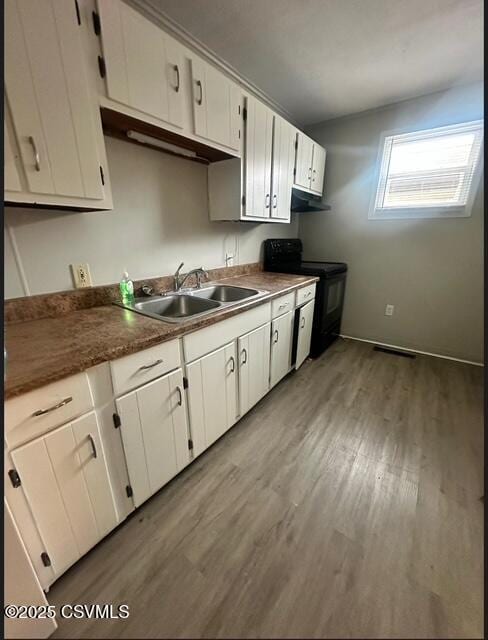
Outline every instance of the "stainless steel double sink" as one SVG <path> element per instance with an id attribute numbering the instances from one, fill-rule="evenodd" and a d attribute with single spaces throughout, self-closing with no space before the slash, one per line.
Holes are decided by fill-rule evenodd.
<path id="1" fill-rule="evenodd" d="M 140 298 L 136 298 L 132 304 L 115 303 L 118 305 L 144 315 L 164 321 L 172 323 L 182 322 L 188 319 L 201 316 L 238 303 L 244 300 L 264 295 L 266 291 L 250 288 L 226 285 L 212 285 L 197 289 L 184 290 L 163 295 Z"/>

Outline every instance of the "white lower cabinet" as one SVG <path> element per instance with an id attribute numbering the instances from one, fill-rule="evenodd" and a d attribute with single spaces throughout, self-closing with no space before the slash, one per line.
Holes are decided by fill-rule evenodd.
<path id="1" fill-rule="evenodd" d="M 182 369 L 177 370 L 143 386 L 117 399 L 116 404 L 121 423 L 120 427 L 134 503 L 136 508 L 157 491 L 189 463 L 188 428 Z"/>
<path id="2" fill-rule="evenodd" d="M 237 365 L 236 342 L 234 341 L 185 366 L 188 382 L 188 395 L 193 455 L 198 456 L 232 426 L 237 421 Z"/>
<path id="3" fill-rule="evenodd" d="M 271 356 L 270 387 L 272 387 L 280 381 L 290 370 L 293 323 L 293 313 L 291 311 L 273 320 L 271 327 Z"/>
<path id="4" fill-rule="evenodd" d="M 44 545 L 43 563 L 51 565 L 55 576 L 59 575 L 92 547 L 118 523 L 110 481 L 96 416 L 93 412 L 73 422 L 67 424 L 12 451 L 11 456 L 21 480 L 21 484 Z"/>
<path id="5" fill-rule="evenodd" d="M 314 308 L 314 301 L 312 300 L 300 308 L 298 333 L 297 348 L 295 367 L 297 369 L 301 366 L 309 354 L 310 350 L 312 327 Z"/>
<path id="6" fill-rule="evenodd" d="M 255 405 L 269 390 L 270 352 L 270 322 L 263 326 L 243 336 L 238 339 L 239 365 L 239 404 L 241 417 Z"/>

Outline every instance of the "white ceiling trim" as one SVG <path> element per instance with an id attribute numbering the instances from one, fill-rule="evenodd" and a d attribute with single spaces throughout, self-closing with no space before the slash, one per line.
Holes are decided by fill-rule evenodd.
<path id="1" fill-rule="evenodd" d="M 196 38 L 159 8 L 153 4 L 152 0 L 126 0 L 126 3 L 130 5 L 166 31 L 189 48 L 217 67 L 226 75 L 236 82 L 246 91 L 253 95 L 266 104 L 273 110 L 295 125 L 300 126 L 295 117 L 290 114 L 285 108 L 270 97 L 267 93 L 262 90 L 209 48 L 202 42 Z"/>

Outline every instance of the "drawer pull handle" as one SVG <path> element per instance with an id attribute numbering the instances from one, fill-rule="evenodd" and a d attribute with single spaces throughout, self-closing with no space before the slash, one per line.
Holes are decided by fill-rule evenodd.
<path id="1" fill-rule="evenodd" d="M 33 413 L 33 416 L 36 417 L 41 416 L 47 414 L 64 406 L 71 402 L 72 402 L 73 398 L 72 397 L 68 397 L 66 398 L 65 398 L 57 404 L 53 406 L 46 409 L 42 409 L 37 411 Z"/>
<path id="2" fill-rule="evenodd" d="M 95 442 L 91 434 L 89 434 L 88 437 L 89 440 L 92 448 L 92 454 L 94 459 L 98 458 L 97 457 L 97 451 L 96 447 Z"/>
<path id="3" fill-rule="evenodd" d="M 33 150 L 35 161 L 35 168 L 37 172 L 41 172 L 40 163 L 40 155 L 37 146 L 33 137 L 29 136 L 28 140 Z"/>
<path id="4" fill-rule="evenodd" d="M 243 365 L 247 363 L 247 351 L 244 347 L 241 352 L 241 353 L 244 357 L 244 360 L 241 361 L 242 366 Z"/>
<path id="5" fill-rule="evenodd" d="M 305 297 L 310 297 L 311 294 L 312 296 L 312 291 L 308 291 L 305 295 Z"/>
<path id="6" fill-rule="evenodd" d="M 176 74 L 176 82 L 175 89 L 174 87 L 175 92 L 179 92 L 180 86 L 180 76 L 179 69 L 178 65 L 174 65 L 174 67 L 173 67 Z"/>
<path id="7" fill-rule="evenodd" d="M 199 97 L 196 101 L 198 105 L 202 105 L 203 99 L 203 91 L 202 84 L 200 80 L 198 80 L 197 79 L 196 84 L 199 89 Z"/>
<path id="8" fill-rule="evenodd" d="M 230 359 L 231 364 L 232 368 L 231 367 L 230 373 L 234 373 L 235 371 L 235 360 L 233 356 L 231 356 Z"/>
<path id="9" fill-rule="evenodd" d="M 301 323 L 301 328 L 304 328 L 305 326 L 305 317 L 303 317 Z"/>
<path id="10" fill-rule="evenodd" d="M 176 389 L 179 395 L 178 404 L 180 406 L 182 406 L 183 398 L 181 389 L 178 385 L 176 388 Z"/>
<path id="11" fill-rule="evenodd" d="M 279 336 L 279 331 L 276 329 L 274 332 L 274 333 L 276 337 L 274 341 L 274 345 L 275 344 L 278 342 Z"/>
<path id="12" fill-rule="evenodd" d="M 288 302 L 284 303 L 279 305 L 279 310 L 286 308 L 289 304 Z"/>
<path id="13" fill-rule="evenodd" d="M 163 363 L 163 359 L 159 359 L 154 362 L 154 363 L 147 365 L 143 365 L 139 367 L 137 371 L 146 370 L 150 369 L 158 365 Z"/>

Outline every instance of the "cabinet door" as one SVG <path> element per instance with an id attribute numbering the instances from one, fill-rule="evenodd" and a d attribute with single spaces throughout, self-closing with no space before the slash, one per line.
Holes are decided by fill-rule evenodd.
<path id="1" fill-rule="evenodd" d="M 15 155 L 14 150 L 5 118 L 4 120 L 4 186 L 5 190 L 14 191 L 21 191 L 21 186 L 20 179 L 15 160 Z"/>
<path id="2" fill-rule="evenodd" d="M 307 136 L 301 132 L 298 132 L 297 140 L 296 161 L 296 170 L 294 183 L 299 186 L 310 189 L 311 185 L 313 154 L 313 141 Z"/>
<path id="3" fill-rule="evenodd" d="M 143 113 L 181 127 L 183 122 L 183 48 L 154 24 L 123 2 L 112 0 L 102 0 L 97 3 L 101 22 L 101 33 L 104 59 L 106 67 L 106 84 L 108 98 L 131 107 Z"/>
<path id="4" fill-rule="evenodd" d="M 11 455 L 16 468 L 22 480 L 22 486 L 41 537 L 46 551 L 49 556 L 54 574 L 58 576 L 77 560 L 81 556 L 63 500 L 61 489 L 57 481 L 44 438 L 39 438 L 13 451 Z"/>
<path id="5" fill-rule="evenodd" d="M 290 220 L 291 210 L 291 194 L 293 182 L 294 157 L 295 153 L 295 129 L 281 117 L 274 115 L 273 140 L 272 184 L 272 193 L 271 216 L 273 218 L 283 220 Z"/>
<path id="6" fill-rule="evenodd" d="M 240 92 L 238 86 L 211 65 L 194 55 L 191 60 L 193 96 L 193 110 L 195 134 L 213 142 L 238 150 L 239 146 L 240 100 Z"/>
<path id="7" fill-rule="evenodd" d="M 72 423 L 73 434 L 81 467 L 95 517 L 99 539 L 103 537 L 117 525 L 118 521 L 113 493 L 98 423 L 95 412 L 79 419 Z"/>
<path id="8" fill-rule="evenodd" d="M 83 64 L 83 53 L 76 13 L 75 3 L 61 0 L 7 0 L 5 7 L 5 77 L 6 91 L 13 121 L 13 126 L 24 168 L 29 191 L 33 193 L 92 199 L 104 199 L 98 150 L 102 133 L 95 125 L 93 107 Z"/>
<path id="9" fill-rule="evenodd" d="M 59 575 L 98 542 L 117 522 L 111 487 L 95 414 L 91 413 L 72 423 L 63 426 L 13 451 L 12 458 L 22 480 L 22 485 L 55 574 Z"/>
<path id="10" fill-rule="evenodd" d="M 240 415 L 241 417 L 258 402 L 269 391 L 270 345 L 270 323 L 267 324 L 241 337 L 238 341 L 239 363 L 239 393 Z"/>
<path id="11" fill-rule="evenodd" d="M 313 149 L 313 159 L 312 172 L 311 189 L 316 192 L 322 195 L 323 191 L 323 187 L 326 156 L 326 150 L 318 144 L 314 144 Z"/>
<path id="12" fill-rule="evenodd" d="M 191 436 L 193 443 L 193 453 L 196 457 L 201 453 L 224 433 L 237 421 L 237 377 L 236 344 L 232 342 L 187 365 L 186 370 L 188 382 L 188 392 Z"/>
<path id="13" fill-rule="evenodd" d="M 300 308 L 299 328 L 295 369 L 298 369 L 310 353 L 311 335 L 312 331 L 314 306 L 314 301 L 311 301 Z"/>
<path id="14" fill-rule="evenodd" d="M 271 330 L 271 363 L 270 386 L 272 387 L 279 381 L 289 372 L 290 368 L 292 337 L 293 312 L 291 311 L 272 321 Z"/>
<path id="15" fill-rule="evenodd" d="M 157 491 L 189 463 L 187 416 L 182 371 L 178 370 L 158 379 L 116 400 L 117 410 L 121 420 L 121 431 L 131 487 L 133 492 L 134 505 L 138 506 Z"/>
<path id="16" fill-rule="evenodd" d="M 270 218 L 271 196 L 272 137 L 273 125 L 273 115 L 270 109 L 254 98 L 247 98 L 245 136 L 245 216 Z"/>

